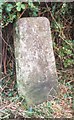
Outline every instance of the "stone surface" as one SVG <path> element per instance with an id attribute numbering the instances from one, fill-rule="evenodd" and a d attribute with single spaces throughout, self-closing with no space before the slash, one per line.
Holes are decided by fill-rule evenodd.
<path id="1" fill-rule="evenodd" d="M 15 29 L 16 33 L 15 38 L 15 48 L 16 66 L 16 73 L 17 77 L 18 89 L 19 94 L 25 96 L 27 101 L 29 104 L 32 103 L 38 104 L 49 99 L 49 96 L 53 96 L 56 94 L 57 86 L 57 77 L 56 72 L 55 61 L 53 52 L 52 41 L 51 37 L 50 24 L 48 19 L 44 17 L 37 17 L 33 18 L 22 18 L 17 21 L 17 25 Z"/>

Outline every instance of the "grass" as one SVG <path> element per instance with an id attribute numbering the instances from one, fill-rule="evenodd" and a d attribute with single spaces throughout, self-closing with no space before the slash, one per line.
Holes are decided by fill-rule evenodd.
<path id="1" fill-rule="evenodd" d="M 26 118 L 30 117 L 33 118 L 59 118 L 63 117 L 64 118 L 72 118 L 73 116 L 73 92 L 72 94 L 73 85 L 71 85 L 71 79 L 73 79 L 73 77 L 71 71 L 72 70 L 68 70 L 68 71 L 58 71 L 59 75 L 57 76 L 59 76 L 60 86 L 59 92 L 58 96 L 57 96 L 51 101 L 44 102 L 41 104 L 35 106 L 35 104 L 32 108 L 32 109 L 28 107 L 27 103 L 26 102 L 24 97 L 19 97 L 17 94 L 13 97 L 4 97 L 2 100 L 1 107 L 0 105 L 1 118 L 5 119 L 16 118 L 23 118 L 21 117 Z M 70 76 L 70 80 L 69 81 L 67 76 Z M 66 74 L 64 73 L 66 72 Z"/>

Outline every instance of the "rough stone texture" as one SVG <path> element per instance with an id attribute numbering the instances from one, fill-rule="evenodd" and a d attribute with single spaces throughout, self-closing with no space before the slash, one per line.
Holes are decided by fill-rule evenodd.
<path id="1" fill-rule="evenodd" d="M 50 24 L 48 19 L 44 17 L 37 17 L 33 18 L 22 18 L 18 20 L 16 28 L 15 46 L 16 65 L 17 80 L 18 86 L 18 91 L 20 95 L 24 95 L 25 96 L 28 103 L 33 103 L 37 104 L 47 100 L 48 99 L 50 95 L 54 96 L 56 92 L 57 86 L 57 77 L 56 72 L 55 61 L 53 52 L 52 41 L 51 37 Z"/>

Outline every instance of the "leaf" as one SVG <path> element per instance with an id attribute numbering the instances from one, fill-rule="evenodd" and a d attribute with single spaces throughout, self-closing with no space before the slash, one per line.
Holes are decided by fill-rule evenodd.
<path id="1" fill-rule="evenodd" d="M 21 7 L 16 7 L 17 11 L 21 11 Z"/>
<path id="2" fill-rule="evenodd" d="M 6 8 L 7 13 L 8 12 L 12 12 L 11 11 L 13 7 L 13 5 L 12 4 L 8 4 Z"/>
<path id="3" fill-rule="evenodd" d="M 1 1 L 0 3 L 0 7 L 2 7 L 3 3 Z"/>
<path id="4" fill-rule="evenodd" d="M 23 4 L 21 4 L 21 8 L 24 9 L 25 9 L 25 5 Z"/>
<path id="5" fill-rule="evenodd" d="M 28 2 L 28 5 L 32 8 L 34 8 L 34 4 L 32 2 Z"/>
<path id="6" fill-rule="evenodd" d="M 69 55 L 73 53 L 72 52 L 71 50 L 67 50 L 67 54 Z"/>
<path id="7" fill-rule="evenodd" d="M 2 13 L 2 9 L 0 9 L 0 13 Z"/>
<path id="8" fill-rule="evenodd" d="M 21 6 L 21 2 L 17 2 L 16 5 L 17 6 Z"/>
<path id="9" fill-rule="evenodd" d="M 13 15 L 12 17 L 13 19 L 16 18 L 16 15 Z"/>
<path id="10" fill-rule="evenodd" d="M 33 16 L 35 17 L 39 15 L 35 12 L 33 12 Z"/>
<path id="11" fill-rule="evenodd" d="M 17 8 L 16 6 L 17 11 L 21 11 L 21 2 L 17 2 L 16 4 Z"/>

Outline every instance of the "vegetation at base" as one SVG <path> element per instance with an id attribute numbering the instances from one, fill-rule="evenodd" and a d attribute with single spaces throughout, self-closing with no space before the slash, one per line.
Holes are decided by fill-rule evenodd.
<path id="1" fill-rule="evenodd" d="M 41 3 L 37 2 L 37 3 L 30 2 L 26 3 L 22 2 L 0 2 L 0 17 L 1 25 L 3 30 L 3 34 L 5 34 L 4 30 L 8 30 L 9 33 L 9 31 L 8 26 L 15 25 L 16 20 L 17 20 L 23 17 L 46 17 L 49 19 L 50 23 L 52 36 L 53 42 L 54 51 L 56 63 L 57 67 L 58 81 L 60 84 L 60 92 L 58 96 L 52 101 L 49 101 L 45 102 L 42 104 L 34 107 L 32 112 L 29 111 L 26 103 L 23 97 L 23 95 L 21 98 L 17 96 L 17 86 L 16 82 L 15 65 L 14 66 L 15 62 L 14 59 L 15 59 L 13 46 L 14 42 L 11 37 L 10 39 L 9 37 L 9 42 L 3 35 L 4 40 L 3 41 L 3 48 L 1 49 L 5 49 L 7 51 L 7 54 L 3 53 L 5 54 L 6 61 L 6 63 L 4 58 L 3 60 L 3 64 L 5 62 L 5 67 L 2 63 L 2 75 L 1 84 L 0 88 L 2 92 L 2 97 L 3 97 L 0 110 L 2 111 L 1 114 L 1 118 L 5 119 L 14 118 L 20 117 L 22 120 L 22 117 L 56 117 L 72 117 L 72 110 L 74 107 L 73 97 L 73 93 L 74 73 L 74 48 L 73 29 L 74 31 L 73 24 L 74 19 L 73 10 L 73 3 L 67 3 L 63 2 L 57 3 L 58 2 Z M 5 48 L 4 44 L 5 42 L 7 47 Z M 6 67 L 6 71 L 5 69 Z"/>

